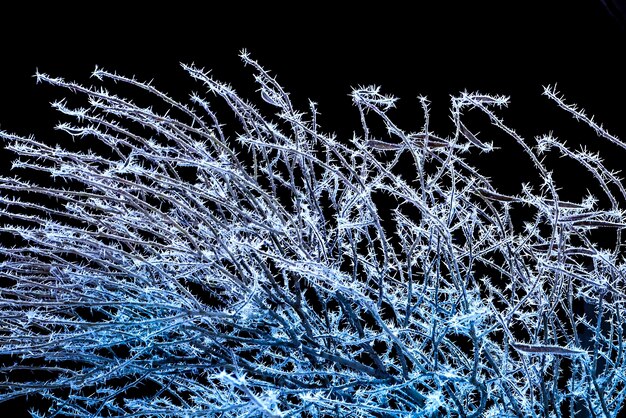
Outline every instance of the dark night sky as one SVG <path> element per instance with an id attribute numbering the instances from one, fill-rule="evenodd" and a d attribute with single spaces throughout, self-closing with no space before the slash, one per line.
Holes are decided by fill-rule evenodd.
<path id="1" fill-rule="evenodd" d="M 317 6 L 315 2 L 307 2 L 303 8 L 284 11 L 262 9 L 252 10 L 239 4 L 229 10 L 206 10 L 187 8 L 147 10 L 142 13 L 100 2 L 102 9 L 85 10 L 39 9 L 34 17 L 33 10 L 0 10 L 0 129 L 26 135 L 63 137 L 52 130 L 58 118 L 47 102 L 68 95 L 64 91 L 36 84 L 32 75 L 38 71 L 87 83 L 95 65 L 143 79 L 155 79 L 155 85 L 179 98 L 185 98 L 191 88 L 201 88 L 190 82 L 178 62 L 192 63 L 211 69 L 219 79 L 230 82 L 245 95 L 255 94 L 250 74 L 241 64 L 236 54 L 244 47 L 265 67 L 273 72 L 298 104 L 309 98 L 319 103 L 324 128 L 346 136 L 359 129 L 356 110 L 350 107 L 349 87 L 373 83 L 383 86 L 383 91 L 402 97 L 396 115 L 407 129 L 419 129 L 421 122 L 416 96 L 427 95 L 433 101 L 434 129 L 447 129 L 449 96 L 463 90 L 512 95 L 512 103 L 504 118 L 529 138 L 564 124 L 561 135 L 572 135 L 571 142 L 594 141 L 588 130 L 578 139 L 578 127 L 541 96 L 542 85 L 556 83 L 569 100 L 586 108 L 618 136 L 626 138 L 626 99 L 625 29 L 618 19 L 610 15 L 601 0 L 582 1 L 454 2 L 436 1 L 438 9 L 409 9 L 408 2 L 384 2 L 384 6 L 361 7 L 347 12 Z M 516 166 L 515 152 L 502 151 L 491 163 L 497 170 Z M 0 152 L 2 171 L 9 160 Z M 616 164 L 625 160 L 615 157 Z"/>
<path id="2" fill-rule="evenodd" d="M 329 130 L 353 130 L 343 122 L 351 107 L 347 96 L 351 86 L 374 83 L 403 98 L 406 116 L 416 109 L 414 99 L 419 94 L 427 94 L 444 115 L 448 96 L 464 89 L 513 95 L 513 103 L 532 103 L 540 94 L 542 84 L 558 82 L 561 90 L 602 117 L 607 124 L 617 125 L 626 106 L 619 102 L 626 91 L 626 64 L 620 62 L 624 51 L 624 31 L 599 0 L 581 1 L 477 2 L 436 2 L 439 6 L 412 10 L 399 2 L 386 2 L 384 6 L 361 7 L 347 12 L 321 8 L 311 3 L 300 9 L 286 10 L 252 9 L 241 6 L 213 11 L 179 7 L 175 9 L 147 10 L 144 15 L 119 7 L 85 10 L 39 9 L 37 18 L 32 17 L 32 11 L 6 11 L 0 30 L 2 61 L 0 68 L 0 123 L 3 129 L 20 131 L 47 131 L 56 116 L 46 107 L 49 100 L 63 94 L 34 84 L 32 74 L 37 70 L 86 82 L 95 65 L 145 79 L 154 78 L 157 84 L 177 97 L 184 97 L 190 85 L 178 62 L 191 62 L 212 69 L 218 77 L 252 93 L 249 74 L 239 63 L 236 52 L 245 47 L 267 68 L 271 69 L 297 100 L 313 99 L 319 102 Z"/>
<path id="3" fill-rule="evenodd" d="M 178 7 L 174 9 L 146 9 L 141 13 L 107 3 L 107 7 L 93 10 L 39 9 L 35 19 L 30 11 L 6 11 L 0 30 L 2 58 L 0 69 L 0 128 L 16 133 L 64 138 L 52 129 L 58 118 L 47 102 L 67 96 L 65 91 L 35 84 L 32 76 L 36 70 L 88 83 L 89 75 L 96 65 L 144 80 L 154 79 L 157 86 L 183 101 L 191 90 L 202 87 L 191 82 L 178 63 L 193 63 L 212 70 L 215 76 L 234 85 L 239 92 L 250 97 L 255 90 L 249 70 L 243 68 L 236 54 L 244 47 L 266 68 L 272 70 L 297 104 L 305 105 L 309 98 L 319 103 L 322 127 L 345 138 L 360 130 L 356 110 L 352 108 L 348 95 L 351 86 L 374 84 L 402 98 L 393 116 L 406 130 L 419 130 L 422 122 L 416 97 L 425 94 L 432 100 L 434 130 L 447 135 L 450 125 L 448 114 L 449 96 L 463 90 L 511 95 L 511 106 L 502 114 L 507 121 L 534 144 L 533 137 L 558 127 L 556 134 L 570 144 L 598 142 L 541 96 L 543 85 L 556 83 L 569 100 L 584 107 L 615 134 L 626 139 L 626 65 L 623 61 L 626 34 L 616 6 L 611 7 L 614 17 L 601 0 L 578 1 L 472 2 L 436 1 L 437 6 L 409 8 L 406 4 L 394 2 L 342 11 L 307 2 L 302 8 L 285 9 L 236 6 L 211 10 Z M 486 158 L 482 165 L 494 167 L 494 174 L 507 169 L 523 170 L 515 148 L 497 143 L 503 150 Z M 512 183 L 517 193 L 522 177 L 514 176 Z M 622 154 L 608 152 L 614 159 Z"/>

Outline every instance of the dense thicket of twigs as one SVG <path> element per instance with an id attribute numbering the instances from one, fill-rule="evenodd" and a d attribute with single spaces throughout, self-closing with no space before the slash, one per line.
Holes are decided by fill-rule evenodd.
<path id="1" fill-rule="evenodd" d="M 183 68 L 204 86 L 208 95 L 193 94 L 188 105 L 176 101 L 149 84 L 97 69 L 93 76 L 146 91 L 155 107 L 143 107 L 100 87 L 86 87 L 39 73 L 39 81 L 59 86 L 88 99 L 88 107 L 78 109 L 60 101 L 53 106 L 75 121 L 60 124 L 58 128 L 85 141 L 91 149 L 57 146 L 4 132 L 0 136 L 18 156 L 16 177 L 0 178 L 4 242 L 1 248 L 0 327 L 0 401 L 27 395 L 45 397 L 53 406 L 44 416 L 268 416 L 272 417 L 495 416 L 575 416 L 575 412 L 614 418 L 624 402 L 624 268 L 620 231 L 626 224 L 621 206 L 626 198 L 623 182 L 592 152 L 571 150 L 551 135 L 528 141 L 505 125 L 498 112 L 508 98 L 464 92 L 451 100 L 451 116 L 455 129 L 450 135 L 438 135 L 429 130 L 429 102 L 421 97 L 425 123 L 421 132 L 406 132 L 387 116 L 396 99 L 382 95 L 376 87 L 355 88 L 351 97 L 362 119 L 362 132 L 346 141 L 319 132 L 315 103 L 305 112 L 296 110 L 277 81 L 244 53 L 243 62 L 254 70 L 260 99 L 258 108 L 202 70 L 189 66 Z M 470 111 L 514 139 L 536 170 L 537 184 L 523 184 L 518 195 L 502 194 L 464 156 L 494 149 L 466 122 Z M 574 160 L 595 177 L 605 196 L 564 202 L 541 155 L 552 152 Z M 579 110 L 563 101 L 553 88 L 545 88 L 545 96 L 617 146 L 626 146 Z M 224 101 L 236 117 L 238 138 L 227 135 L 208 101 L 215 96 Z M 603 249 L 594 243 L 592 232 L 599 228 L 615 230 L 615 249 Z"/>

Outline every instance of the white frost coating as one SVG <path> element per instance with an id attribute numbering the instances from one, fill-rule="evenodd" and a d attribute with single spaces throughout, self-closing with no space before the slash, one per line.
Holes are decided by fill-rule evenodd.
<path id="1" fill-rule="evenodd" d="M 506 125 L 499 114 L 508 97 L 465 92 L 451 99 L 451 134 L 431 132 L 429 100 L 419 97 L 425 120 L 420 132 L 406 132 L 386 113 L 398 103 L 375 86 L 355 88 L 351 96 L 363 124 L 352 139 L 335 138 L 319 131 L 315 102 L 305 112 L 296 110 L 278 82 L 244 53 L 241 58 L 255 73 L 258 106 L 199 68 L 183 66 L 205 89 L 185 104 L 140 81 L 97 68 L 96 83 L 112 81 L 125 92 L 142 89 L 155 101 L 144 106 L 98 86 L 88 87 L 38 73 L 37 80 L 59 86 L 87 99 L 88 106 L 73 109 L 63 100 L 53 106 L 72 120 L 57 126 L 73 138 L 89 141 L 91 151 L 52 147 L 37 139 L 0 132 L 9 149 L 17 153 L 16 177 L 0 178 L 0 211 L 6 245 L 0 248 L 0 351 L 1 355 L 0 402 L 24 395 L 45 397 L 52 405 L 44 416 L 270 416 L 279 417 L 560 416 L 578 410 L 593 416 L 616 417 L 624 401 L 624 267 L 620 232 L 626 225 L 623 209 L 626 191 L 617 174 L 607 168 L 598 154 L 571 150 L 551 135 L 540 136 L 535 147 Z M 497 152 L 487 133 L 481 133 L 473 122 L 482 117 L 513 139 L 537 175 L 535 181 L 520 186 L 520 193 L 502 193 L 465 158 L 468 154 Z M 575 161 L 596 179 L 601 196 L 574 202 L 561 199 L 552 169 L 544 164 L 543 155 L 552 152 Z M 624 144 L 548 87 L 546 96 L 611 143 L 624 148 Z M 222 126 L 209 99 L 217 96 L 235 114 L 238 126 Z M 615 232 L 615 249 L 600 248 L 591 235 L 599 228 Z M 384 134 L 369 127 L 375 118 L 386 128 Z M 22 180 L 24 172 L 29 179 L 52 177 L 53 181 Z"/>

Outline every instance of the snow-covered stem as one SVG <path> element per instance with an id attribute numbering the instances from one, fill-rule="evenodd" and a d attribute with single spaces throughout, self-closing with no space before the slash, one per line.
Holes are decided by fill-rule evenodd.
<path id="1" fill-rule="evenodd" d="M 240 56 L 254 72 L 259 94 L 259 107 L 195 66 L 182 66 L 210 94 L 193 94 L 185 105 L 146 83 L 97 68 L 93 75 L 101 82 L 141 89 L 155 100 L 148 108 L 99 87 L 89 87 L 38 73 L 38 80 L 65 88 L 89 101 L 86 108 L 72 108 L 65 100 L 53 106 L 74 121 L 57 126 L 72 136 L 91 140 L 91 151 L 59 146 L 1 131 L 0 136 L 19 157 L 13 164 L 30 178 L 0 177 L 2 228 L 0 306 L 0 402 L 21 396 L 40 396 L 53 403 L 47 414 L 83 416 L 233 416 L 315 417 L 442 416 L 574 416 L 575 409 L 606 418 L 616 416 L 624 400 L 624 268 L 619 231 L 626 226 L 623 184 L 594 154 L 572 151 L 549 135 L 539 138 L 536 148 L 504 123 L 497 110 L 509 103 L 506 97 L 464 92 L 452 99 L 451 118 L 456 129 L 448 136 L 431 132 L 429 101 L 420 98 L 426 122 L 419 132 L 405 132 L 389 116 L 397 101 L 374 86 L 356 88 L 351 96 L 362 120 L 362 134 L 345 141 L 319 131 L 317 104 L 299 112 L 279 83 L 245 53 Z M 503 194 L 465 158 L 470 153 L 492 153 L 494 146 L 471 128 L 470 111 L 513 139 L 530 159 L 537 174 L 537 185 L 525 184 L 518 195 Z M 552 149 L 576 161 L 596 178 L 611 204 L 604 210 L 593 197 L 579 202 L 563 201 L 541 154 Z M 624 144 L 548 87 L 545 95 L 614 144 Z M 591 238 L 597 228 L 617 229 L 615 250 L 602 250 Z M 236 128 L 222 125 L 208 95 L 222 99 L 236 117 Z M 386 126 L 386 136 L 370 127 L 374 118 Z M 514 218 L 522 206 L 531 218 Z"/>

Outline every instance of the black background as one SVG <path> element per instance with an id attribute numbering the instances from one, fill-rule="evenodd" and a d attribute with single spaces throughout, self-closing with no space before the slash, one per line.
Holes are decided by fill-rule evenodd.
<path id="1" fill-rule="evenodd" d="M 59 6 L 30 10 L 6 9 L 0 31 L 2 46 L 0 72 L 0 129 L 61 142 L 65 137 L 52 129 L 59 119 L 48 103 L 70 95 L 67 91 L 35 84 L 35 70 L 88 84 L 95 65 L 144 80 L 154 79 L 156 86 L 185 101 L 189 92 L 203 88 L 190 80 L 178 63 L 192 63 L 211 70 L 216 77 L 233 85 L 243 96 L 254 97 L 255 91 L 250 70 L 244 68 L 236 54 L 245 47 L 265 68 L 270 69 L 303 110 L 309 98 L 319 103 L 322 127 L 344 139 L 360 132 L 357 114 L 348 97 L 352 86 L 380 84 L 384 91 L 403 98 L 393 116 L 406 130 L 421 129 L 422 119 L 416 96 L 425 94 L 432 102 L 434 130 L 444 135 L 449 133 L 448 97 L 464 90 L 511 95 L 511 107 L 501 115 L 534 145 L 533 137 L 552 130 L 569 144 L 584 143 L 592 148 L 599 143 L 590 131 L 583 129 L 541 95 L 543 85 L 556 84 L 569 100 L 582 106 L 616 135 L 626 139 L 626 126 L 623 122 L 626 106 L 625 30 L 618 0 L 589 0 L 585 1 L 421 2 L 437 4 L 428 6 L 389 1 L 367 5 L 326 7 L 314 1 L 286 7 L 236 4 L 203 9 L 184 5 L 147 7 L 141 10 L 109 3 L 83 10 Z M 511 143 L 495 138 L 495 145 L 504 148 L 480 161 L 504 192 L 518 192 L 525 162 Z M 621 164 L 620 152 L 607 151 L 611 167 Z M 6 169 L 10 157 L 6 155 L 0 166 Z M 558 181 L 570 181 L 571 177 L 564 173 Z M 484 132 L 479 120 L 473 129 Z"/>
<path id="2" fill-rule="evenodd" d="M 348 97 L 352 86 L 380 84 L 384 91 L 403 98 L 392 115 L 407 129 L 420 130 L 422 119 L 416 96 L 427 95 L 433 103 L 433 129 L 445 135 L 450 127 L 448 115 L 449 96 L 464 90 L 511 95 L 511 105 L 502 116 L 534 145 L 533 137 L 551 130 L 571 144 L 587 144 L 593 149 L 598 142 L 591 131 L 576 124 L 541 95 L 543 85 L 557 83 L 570 102 L 578 103 L 616 135 L 626 139 L 626 96 L 625 31 L 618 3 L 609 10 L 601 0 L 576 1 L 422 2 L 438 4 L 434 7 L 417 6 L 408 2 L 377 2 L 371 6 L 339 4 L 327 8 L 316 2 L 296 2 L 286 7 L 236 4 L 228 8 L 208 3 L 205 9 L 176 2 L 174 6 L 151 6 L 134 10 L 110 2 L 94 3 L 82 10 L 65 6 L 0 8 L 0 129 L 59 142 L 65 137 L 52 129 L 60 117 L 49 106 L 49 102 L 67 96 L 69 92 L 35 83 L 35 70 L 87 83 L 95 65 L 144 80 L 154 79 L 155 85 L 184 101 L 190 91 L 202 87 L 191 82 L 178 63 L 192 63 L 212 70 L 215 76 L 234 85 L 242 94 L 251 97 L 256 93 L 249 70 L 243 67 L 236 54 L 243 48 L 274 74 L 302 109 L 309 98 L 319 103 L 322 127 L 346 139 L 359 130 L 357 114 Z M 504 191 L 517 192 L 526 166 L 510 142 L 495 144 L 505 148 L 486 158 L 483 164 Z M 606 146 L 608 161 L 613 169 L 624 165 L 625 153 Z M 560 180 L 574 188 L 580 187 L 577 174 L 562 166 Z M 20 402 L 0 405 L 1 416 L 19 416 Z M 7 173 L 11 156 L 0 152 L 0 171 Z"/>

